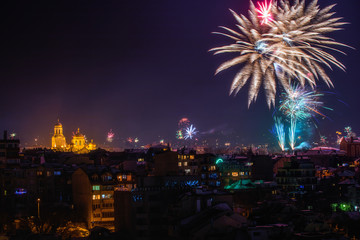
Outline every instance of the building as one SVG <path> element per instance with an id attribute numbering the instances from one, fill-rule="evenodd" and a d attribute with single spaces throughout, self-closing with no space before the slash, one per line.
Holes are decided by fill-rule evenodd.
<path id="1" fill-rule="evenodd" d="M 114 230 L 114 189 L 125 191 L 130 191 L 136 187 L 134 176 L 130 173 L 121 172 L 115 169 L 97 168 L 93 169 L 89 168 L 85 169 L 79 168 L 73 173 L 72 177 L 73 199 L 75 208 L 79 215 L 89 228 L 92 228 L 98 226 L 107 228 L 110 230 Z"/>
<path id="2" fill-rule="evenodd" d="M 314 164 L 310 160 L 306 159 L 298 159 L 294 158 L 289 162 L 285 162 L 283 168 L 279 168 L 276 177 L 276 182 L 284 191 L 289 192 L 293 192 L 310 191 L 315 190 L 317 182 L 316 175 L 315 177 L 316 170 Z"/>
<path id="3" fill-rule="evenodd" d="M 20 140 L 16 139 L 9 139 L 8 136 L 7 131 L 4 131 L 4 135 L 2 140 L 0 140 L 0 163 L 3 164 L 16 164 L 20 163 L 19 153 L 20 151 L 19 144 L 20 146 Z"/>
<path id="4" fill-rule="evenodd" d="M 80 133 L 80 129 L 78 127 L 76 134 L 73 135 L 71 142 L 72 143 L 68 145 L 66 142 L 66 139 L 63 133 L 63 128 L 62 124 L 58 121 L 54 127 L 54 134 L 52 138 L 52 140 L 51 149 L 55 151 L 62 151 L 60 152 L 70 151 L 79 154 L 85 154 L 90 152 L 91 151 L 96 149 L 97 147 L 93 140 L 89 143 L 88 144 L 84 135 Z"/>
<path id="5" fill-rule="evenodd" d="M 59 121 L 59 118 L 57 124 L 55 124 L 54 129 L 54 134 L 52 138 L 52 143 L 51 148 L 58 151 L 65 151 L 67 148 L 66 140 L 64 135 L 63 134 L 63 129 L 62 125 Z"/>
<path id="6" fill-rule="evenodd" d="M 343 137 L 340 143 L 340 150 L 341 150 L 345 151 L 347 156 L 352 157 L 360 157 L 360 139 L 352 137 L 350 138 Z"/>

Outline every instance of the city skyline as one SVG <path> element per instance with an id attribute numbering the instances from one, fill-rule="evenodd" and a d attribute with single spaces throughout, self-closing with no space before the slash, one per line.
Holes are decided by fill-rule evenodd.
<path id="1" fill-rule="evenodd" d="M 212 57 L 208 49 L 226 43 L 224 39 L 210 33 L 218 30 L 217 25 L 233 26 L 234 22 L 228 8 L 246 15 L 249 1 L 230 1 L 195 2 L 185 1 L 170 4 L 165 1 L 153 3 L 143 2 L 121 3 L 74 3 L 70 9 L 66 3 L 44 3 L 36 6 L 21 0 L 20 4 L 8 3 L 3 9 L 4 48 L 2 56 L 1 77 L 4 82 L 1 97 L 1 106 L 3 113 L 0 118 L 0 124 L 10 132 L 15 131 L 24 143 L 37 138 L 50 141 L 53 125 L 58 118 L 65 126 L 64 132 L 69 135 L 79 127 L 98 143 L 105 142 L 107 133 L 111 128 L 118 138 L 138 137 L 145 143 L 153 142 L 159 138 L 175 139 L 178 121 L 183 117 L 188 117 L 200 132 L 208 132 L 213 129 L 240 136 L 244 143 L 255 143 L 276 142 L 269 132 L 272 127 L 272 110 L 267 109 L 263 90 L 259 96 L 259 100 L 248 109 L 246 87 L 236 98 L 227 96 L 234 70 L 214 76 L 215 70 L 226 57 Z M 328 72 L 335 85 L 335 89 L 329 89 L 319 83 L 320 90 L 333 92 L 324 101 L 335 110 L 328 115 L 331 120 L 320 120 L 318 131 L 323 135 L 329 136 L 349 125 L 353 127 L 355 133 L 359 130 L 357 107 L 356 103 L 360 101 L 360 96 L 356 96 L 358 87 L 356 70 L 359 54 L 357 50 L 345 49 L 348 56 L 336 55 L 347 67 L 346 73 L 336 69 Z M 331 34 L 339 41 L 359 49 L 356 27 L 360 22 L 355 10 L 360 3 L 341 2 L 335 8 L 336 16 L 343 16 L 345 21 L 351 23 L 342 31 Z M 328 0 L 320 3 L 324 7 L 335 2 Z"/>

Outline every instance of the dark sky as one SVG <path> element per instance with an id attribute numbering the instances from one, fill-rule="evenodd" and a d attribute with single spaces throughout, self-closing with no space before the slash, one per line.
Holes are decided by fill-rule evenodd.
<path id="1" fill-rule="evenodd" d="M 269 133 L 272 123 L 272 110 L 268 110 L 262 91 L 256 103 L 247 109 L 247 87 L 236 97 L 228 97 L 229 88 L 235 72 L 231 70 L 214 77 L 216 67 L 231 56 L 212 56 L 207 49 L 229 43 L 228 39 L 211 34 L 220 25 L 232 27 L 236 23 L 227 8 L 246 14 L 248 7 L 248 0 L 134 0 L 92 1 L 86 0 L 58 1 L 27 1 L 21 0 L 2 3 L 0 14 L 1 43 L 0 66 L 1 89 L 0 100 L 0 128 L 17 132 L 23 143 L 32 144 L 35 137 L 39 137 L 42 143 L 49 144 L 54 124 L 59 117 L 64 126 L 65 135 L 69 138 L 78 127 L 89 137 L 99 143 L 103 143 L 110 128 L 121 138 L 138 136 L 144 143 L 156 140 L 158 136 L 172 139 L 176 130 L 178 120 L 182 117 L 188 117 L 201 132 L 216 128 L 240 137 L 244 143 L 263 143 L 271 140 Z M 336 95 L 329 95 L 324 102 L 335 110 L 326 114 L 331 118 L 319 121 L 320 134 L 330 135 L 350 124 L 355 131 L 360 133 L 359 50 L 345 49 L 349 56 L 336 55 L 348 68 L 346 74 L 340 70 L 328 71 L 334 82 Z M 337 16 L 343 16 L 350 24 L 344 30 L 331 35 L 338 40 L 359 49 L 360 2 L 354 0 L 338 1 Z M 322 6 L 333 4 L 334 0 L 319 0 Z M 343 100 L 348 106 L 336 100 Z"/>

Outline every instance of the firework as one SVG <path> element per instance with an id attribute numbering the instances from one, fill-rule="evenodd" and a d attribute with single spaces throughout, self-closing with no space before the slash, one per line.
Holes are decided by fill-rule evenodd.
<path id="1" fill-rule="evenodd" d="M 346 126 L 348 127 L 345 127 L 344 131 L 347 135 L 347 138 L 355 137 L 357 135 L 352 131 L 352 127 L 350 126 Z"/>
<path id="2" fill-rule="evenodd" d="M 133 143 L 134 141 L 135 140 L 131 137 L 127 138 L 127 140 L 128 143 Z"/>
<path id="3" fill-rule="evenodd" d="M 186 129 L 189 128 L 190 124 L 190 122 L 188 118 L 183 118 L 179 120 L 178 125 L 178 130 L 176 132 L 176 138 L 180 140 L 184 139 L 184 136 L 186 132 Z"/>
<path id="4" fill-rule="evenodd" d="M 112 132 L 112 129 L 110 129 L 110 130 L 107 134 L 107 138 L 106 138 L 108 142 L 111 142 L 109 143 L 113 142 L 113 140 L 115 135 L 116 134 Z"/>
<path id="5" fill-rule="evenodd" d="M 319 111 L 319 108 L 323 108 L 330 109 L 325 107 L 323 103 L 318 99 L 324 95 L 314 90 L 308 90 L 303 87 L 295 85 L 286 90 L 282 95 L 282 99 L 280 102 L 279 110 L 289 119 L 290 125 L 288 132 L 289 132 L 289 143 L 292 150 L 295 150 L 296 140 L 297 122 L 300 120 L 304 121 L 312 117 L 319 115 L 323 117 L 327 117 Z"/>
<path id="6" fill-rule="evenodd" d="M 193 139 L 193 138 L 197 133 L 196 129 L 193 125 L 189 125 L 191 126 L 189 127 L 185 130 L 185 134 L 184 138 L 185 140 L 189 139 Z"/>
<path id="7" fill-rule="evenodd" d="M 272 4 L 272 2 L 271 2 L 268 4 L 266 0 L 265 1 L 265 3 L 261 4 L 262 3 L 258 3 L 259 8 L 255 10 L 259 13 L 258 17 L 262 19 L 261 25 L 266 24 L 267 24 L 273 20 L 271 12 Z"/>
<path id="8" fill-rule="evenodd" d="M 16 133 L 11 133 L 10 135 L 10 139 L 15 139 L 16 135 Z"/>
<path id="9" fill-rule="evenodd" d="M 334 47 L 341 46 L 348 46 L 337 42 L 325 35 L 339 29 L 347 23 L 341 22 L 341 18 L 333 18 L 332 5 L 321 10 L 316 0 L 313 0 L 305 9 L 305 1 L 293 1 L 293 5 L 287 0 L 279 0 L 281 1 L 259 4 L 258 10 L 250 0 L 249 18 L 239 15 L 232 10 L 230 10 L 237 22 L 238 31 L 221 26 L 225 32 L 214 32 L 234 40 L 232 44 L 210 49 L 214 54 L 231 53 L 239 53 L 236 57 L 220 65 L 216 71 L 216 74 L 237 65 L 242 65 L 233 80 L 230 90 L 230 94 L 237 94 L 249 80 L 250 82 L 248 101 L 248 106 L 256 100 L 261 86 L 263 85 L 265 91 L 268 107 L 275 106 L 276 78 L 286 90 L 290 88 L 289 79 L 299 81 L 303 87 L 307 83 L 314 87 L 319 79 L 324 80 L 328 86 L 333 86 L 330 79 L 321 65 L 331 68 L 331 63 L 344 71 L 345 66 L 325 50 L 333 50 L 343 53 Z"/>
<path id="10" fill-rule="evenodd" d="M 320 143 L 324 146 L 326 146 L 328 141 L 327 142 L 327 137 L 323 136 L 320 136 Z"/>
<path id="11" fill-rule="evenodd" d="M 284 125 L 281 120 L 281 118 L 276 118 L 275 116 L 274 121 L 275 119 L 275 125 L 273 131 L 276 136 L 278 140 L 278 144 L 282 151 L 286 150 L 285 149 L 285 136 Z"/>
<path id="12" fill-rule="evenodd" d="M 176 133 L 176 138 L 182 140 L 180 139 L 184 139 L 182 132 L 182 130 L 177 130 Z"/>

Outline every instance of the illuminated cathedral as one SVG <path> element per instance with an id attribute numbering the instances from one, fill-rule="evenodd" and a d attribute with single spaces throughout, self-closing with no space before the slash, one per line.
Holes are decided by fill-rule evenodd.
<path id="1" fill-rule="evenodd" d="M 56 151 L 68 152 L 72 152 L 80 154 L 88 153 L 91 151 L 96 149 L 96 144 L 92 142 L 94 141 L 92 139 L 90 143 L 89 142 L 88 144 L 84 135 L 80 133 L 80 129 L 78 128 L 77 132 L 73 136 L 70 144 L 67 144 L 66 141 L 65 137 L 63 134 L 63 129 L 62 124 L 58 121 L 54 127 L 54 134 L 52 138 L 52 142 L 51 149 L 55 150 Z"/>

